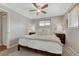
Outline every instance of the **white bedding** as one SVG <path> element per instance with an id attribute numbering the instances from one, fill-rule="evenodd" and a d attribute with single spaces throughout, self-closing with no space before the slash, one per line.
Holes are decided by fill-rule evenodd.
<path id="1" fill-rule="evenodd" d="M 34 34 L 36 35 L 26 35 L 23 37 L 19 39 L 19 44 L 21 45 L 30 47 L 36 49 L 45 51 L 53 53 L 62 54 L 63 47 L 61 46 L 64 46 L 60 44 L 62 44 L 59 38 L 54 35 L 38 35 Z"/>

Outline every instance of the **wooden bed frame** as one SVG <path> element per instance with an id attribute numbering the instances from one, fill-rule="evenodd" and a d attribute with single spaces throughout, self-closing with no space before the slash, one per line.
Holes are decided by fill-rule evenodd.
<path id="1" fill-rule="evenodd" d="M 26 46 L 18 45 L 18 51 L 20 51 L 20 47 L 23 48 L 25 48 L 30 51 L 41 54 L 45 56 L 61 56 L 61 54 L 52 53 L 45 51 L 39 50 L 32 48 Z"/>
<path id="2" fill-rule="evenodd" d="M 18 51 L 20 51 L 20 47 L 25 48 L 26 48 L 31 51 L 38 53 L 40 53 L 46 56 L 61 56 L 62 54 L 51 53 L 46 51 L 39 50 L 31 48 L 27 46 L 23 46 L 19 44 L 17 48 L 18 48 Z M 65 44 L 65 34 L 62 34 L 56 33 L 56 36 L 60 38 L 61 42 L 61 43 Z"/>

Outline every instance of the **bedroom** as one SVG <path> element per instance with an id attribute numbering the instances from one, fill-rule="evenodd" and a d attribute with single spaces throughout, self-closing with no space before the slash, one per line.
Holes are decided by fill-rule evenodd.
<path id="1" fill-rule="evenodd" d="M 37 3 L 1 3 L 0 5 L 0 9 L 6 12 L 7 12 L 7 20 L 6 18 L 7 22 L 7 30 L 6 32 L 7 36 L 5 40 L 3 40 L 3 42 L 1 44 L 6 46 L 8 48 L 6 49 L 0 53 L 2 55 L 27 55 L 25 56 L 30 55 L 43 55 L 42 52 L 36 53 L 38 52 L 34 52 L 31 50 L 30 52 L 29 50 L 25 48 L 25 49 L 19 48 L 22 46 L 18 46 L 20 44 L 21 45 L 24 43 L 28 43 L 26 44 L 27 46 L 25 47 L 32 46 L 29 48 L 33 48 L 32 47 L 36 49 L 38 49 L 34 51 L 41 50 L 47 51 L 44 54 L 46 54 L 46 53 L 47 52 L 57 53 L 55 55 L 58 53 L 58 55 L 79 55 L 78 50 L 78 44 L 77 39 L 78 41 L 78 36 L 74 37 L 77 33 L 78 32 L 78 28 L 79 24 L 78 25 L 79 13 L 79 4 L 77 3 L 45 3 L 47 4 L 39 3 L 41 4 Z M 23 41 L 23 39 L 27 39 L 27 41 Z M 54 41 L 57 43 L 52 43 L 52 41 Z M 30 40 L 30 39 L 34 39 L 36 40 L 32 40 L 34 41 Z M 7 42 L 3 44 L 4 41 L 5 41 Z M 37 42 L 36 38 L 37 39 L 39 39 Z M 39 44 L 43 44 L 42 46 Z M 47 46 L 44 48 L 42 47 Z M 28 41 L 28 38 L 31 38 L 29 39 Z M 76 40 L 76 41 L 74 40 L 75 38 Z M 17 46 L 18 48 L 18 50 L 17 50 Z M 45 6 L 47 7 L 42 7 Z M 56 39 L 51 39 L 54 38 Z M 64 46 L 59 46 L 62 45 Z M 75 18 L 75 22 L 74 20 Z M 57 38 L 57 42 L 56 40 Z M 19 50 L 21 51 L 17 51 Z M 36 8 L 38 9 L 35 9 Z M 32 11 L 34 12 L 31 12 Z M 27 37 L 24 37 L 25 36 Z M 41 38 L 43 39 L 40 39 Z M 45 41 L 47 42 L 44 42 Z M 73 43 L 70 43 L 71 42 Z M 54 50 L 56 51 L 53 51 Z M 48 54 L 50 53 L 47 53 Z"/>

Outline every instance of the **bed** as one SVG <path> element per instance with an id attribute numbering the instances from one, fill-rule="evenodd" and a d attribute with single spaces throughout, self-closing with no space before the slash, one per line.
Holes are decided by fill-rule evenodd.
<path id="1" fill-rule="evenodd" d="M 63 34 L 59 34 L 55 33 L 57 34 L 47 35 L 40 35 L 36 34 L 28 35 L 24 35 L 23 37 L 19 38 L 18 51 L 20 51 L 20 47 L 26 48 L 33 51 L 38 52 L 40 52 L 47 55 L 51 55 L 58 56 L 62 55 L 63 49 L 63 47 L 65 43 L 65 35 Z"/>

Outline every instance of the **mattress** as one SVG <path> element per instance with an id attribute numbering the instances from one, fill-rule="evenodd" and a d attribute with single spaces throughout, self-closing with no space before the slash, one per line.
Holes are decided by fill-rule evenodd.
<path id="1" fill-rule="evenodd" d="M 28 38 L 20 38 L 19 40 L 19 44 L 23 46 L 26 46 L 36 49 L 49 52 L 51 53 L 62 54 L 63 48 L 60 44 L 52 41 L 48 41 L 38 40 L 32 40 L 31 38 L 31 40 Z"/>

